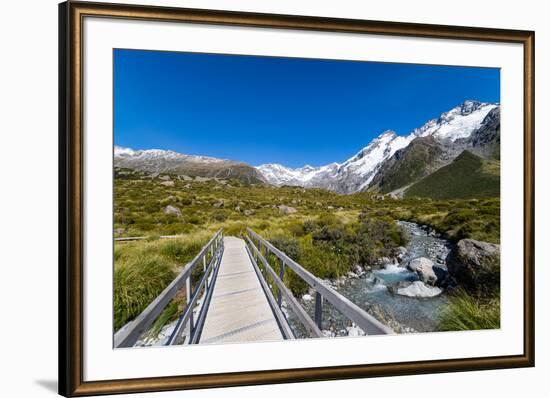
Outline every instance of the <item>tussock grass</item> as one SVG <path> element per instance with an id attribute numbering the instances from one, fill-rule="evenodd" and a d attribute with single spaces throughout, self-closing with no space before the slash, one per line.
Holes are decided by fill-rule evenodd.
<path id="1" fill-rule="evenodd" d="M 115 329 L 117 330 L 125 324 L 133 319 L 146 308 L 149 303 L 160 294 L 165 287 L 171 282 L 186 263 L 193 259 L 211 236 L 209 230 L 171 240 L 149 240 L 115 244 L 114 294 Z M 199 272 L 203 269 L 198 266 Z"/>
<path id="2" fill-rule="evenodd" d="M 115 265 L 114 278 L 114 298 L 115 330 L 117 330 L 140 313 L 170 282 L 175 277 L 175 273 L 171 264 L 159 255 L 150 255 L 145 257 L 136 257 Z"/>
<path id="3" fill-rule="evenodd" d="M 500 329 L 500 297 L 496 296 L 489 299 L 480 299 L 468 294 L 465 290 L 459 289 L 451 295 L 449 305 L 440 313 L 438 326 L 440 331 L 458 331 L 469 330 L 496 329 Z"/>

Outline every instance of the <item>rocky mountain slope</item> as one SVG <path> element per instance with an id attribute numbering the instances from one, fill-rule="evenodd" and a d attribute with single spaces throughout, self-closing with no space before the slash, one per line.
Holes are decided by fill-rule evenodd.
<path id="1" fill-rule="evenodd" d="M 414 130 L 405 136 L 399 136 L 393 131 L 384 132 L 354 156 L 342 163 L 334 163 L 319 167 L 306 166 L 295 169 L 285 167 L 279 164 L 264 164 L 257 168 L 269 183 L 276 185 L 292 185 L 325 188 L 341 193 L 351 193 L 366 190 L 379 191 L 385 193 L 405 188 L 436 170 L 448 164 L 466 149 L 484 157 L 498 157 L 500 138 L 500 108 L 498 104 L 484 103 L 476 101 L 465 102 Z"/>
<path id="2" fill-rule="evenodd" d="M 265 179 L 259 171 L 246 163 L 203 156 L 188 155 L 179 153 L 172 151 L 153 149 L 147 150 L 136 150 L 115 146 L 114 153 L 114 167 L 125 168 L 147 172 L 153 174 L 167 173 L 192 177 L 225 178 L 223 179 L 235 178 L 247 183 L 266 183 Z"/>
<path id="3" fill-rule="evenodd" d="M 467 150 L 484 158 L 499 158 L 500 146 L 500 107 L 487 107 L 491 108 L 479 123 L 479 115 L 475 115 L 476 122 L 468 127 L 470 133 L 466 135 L 463 121 L 454 124 L 462 126 L 460 132 L 444 127 L 448 134 L 442 135 L 440 130 L 428 134 L 420 129 L 416 131 L 419 136 L 411 141 L 409 145 L 396 153 L 388 161 L 381 165 L 377 174 L 374 178 L 368 189 L 374 191 L 385 193 L 393 192 L 397 190 L 402 193 L 404 187 L 411 185 L 442 167 L 451 163 L 458 155 Z M 468 106 L 467 111 L 473 109 Z M 433 124 L 430 121 L 427 125 Z"/>

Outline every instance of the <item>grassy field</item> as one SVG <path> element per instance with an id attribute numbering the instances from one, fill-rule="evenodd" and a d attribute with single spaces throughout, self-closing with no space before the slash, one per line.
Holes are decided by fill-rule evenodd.
<path id="1" fill-rule="evenodd" d="M 248 225 L 320 278 L 337 278 L 357 266 L 371 265 L 378 258 L 391 256 L 399 247 L 407 244 L 407 238 L 395 221 L 404 220 L 430 225 L 453 240 L 469 237 L 495 243 L 499 242 L 500 217 L 500 199 L 434 200 L 423 198 L 392 199 L 371 193 L 340 195 L 326 190 L 248 185 L 236 180 L 190 180 L 163 175 L 152 178 L 145 174 L 124 169 L 116 169 L 115 174 L 114 237 L 147 236 L 148 240 L 115 244 L 115 324 L 117 329 L 140 313 L 163 289 L 219 228 L 223 227 L 226 235 L 241 235 Z M 297 296 L 307 290 L 305 284 L 289 271 L 285 276 L 285 282 Z M 164 322 L 172 318 L 177 309 L 171 304 L 163 315 Z M 182 235 L 176 240 L 158 240 L 159 235 Z M 288 215 L 279 206 L 292 207 L 296 211 Z M 172 214 L 166 214 L 166 209 L 171 209 Z"/>

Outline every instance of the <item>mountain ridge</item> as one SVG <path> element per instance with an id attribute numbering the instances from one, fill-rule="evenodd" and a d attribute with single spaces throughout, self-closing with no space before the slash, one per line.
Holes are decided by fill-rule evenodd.
<path id="1" fill-rule="evenodd" d="M 225 179 L 234 178 L 246 183 L 266 183 L 265 179 L 257 169 L 243 162 L 198 155 L 188 155 L 168 150 L 155 149 L 141 150 L 136 150 L 129 148 L 118 146 L 114 146 L 114 167 L 127 168 L 146 172 L 154 174 L 166 173 L 194 177 L 221 178 Z"/>
<path id="2" fill-rule="evenodd" d="M 352 193 L 367 190 L 378 190 L 380 180 L 377 176 L 384 165 L 392 160 L 401 150 L 406 150 L 414 140 L 431 136 L 437 143 L 447 147 L 459 146 L 481 127 L 488 114 L 501 106 L 497 103 L 486 103 L 478 101 L 466 100 L 461 104 L 442 114 L 438 117 L 430 120 L 420 127 L 412 130 L 409 134 L 403 136 L 397 135 L 393 130 L 387 130 L 374 139 L 356 154 L 342 163 L 332 163 L 327 165 L 316 167 L 289 168 L 279 164 L 264 164 L 257 167 L 269 183 L 277 186 L 286 185 L 294 185 L 308 187 L 326 188 L 341 193 Z M 454 155 L 429 170 L 434 171 L 452 161 L 462 151 L 455 151 Z M 425 177 L 426 173 L 420 173 L 417 178 Z"/>
<path id="3" fill-rule="evenodd" d="M 206 156 L 182 154 L 174 151 L 157 149 L 136 150 L 118 146 L 114 147 L 114 162 L 116 167 L 130 168 L 155 174 L 170 173 L 194 177 L 235 178 L 247 183 L 266 183 L 277 186 L 289 185 L 310 188 L 322 188 L 345 194 L 349 194 L 368 190 L 385 194 L 398 191 L 402 194 L 415 183 L 450 163 L 466 149 L 483 158 L 499 158 L 500 148 L 500 104 L 468 100 L 435 118 L 430 120 L 406 135 L 397 135 L 393 130 L 385 130 L 354 155 L 341 163 L 334 162 L 318 167 L 307 165 L 294 169 L 277 163 L 267 163 L 255 167 L 243 162 Z"/>

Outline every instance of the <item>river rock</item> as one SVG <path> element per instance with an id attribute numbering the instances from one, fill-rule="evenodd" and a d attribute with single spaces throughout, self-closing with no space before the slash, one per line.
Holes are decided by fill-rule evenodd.
<path id="1" fill-rule="evenodd" d="M 456 246 L 452 249 L 447 258 L 447 267 L 450 274 L 458 283 L 469 290 L 491 289 L 498 288 L 500 283 L 500 245 L 469 239 L 463 239 L 458 242 Z"/>
<path id="2" fill-rule="evenodd" d="M 294 208 L 289 206 L 284 205 L 280 205 L 278 206 L 277 206 L 280 212 L 286 215 L 295 213 L 298 211 Z"/>
<path id="3" fill-rule="evenodd" d="M 160 183 L 161 185 L 169 187 L 173 187 L 175 185 L 173 181 L 164 181 Z"/>
<path id="4" fill-rule="evenodd" d="M 312 295 L 308 294 L 304 294 L 302 297 L 302 300 L 306 302 L 312 301 L 313 299 Z"/>
<path id="5" fill-rule="evenodd" d="M 375 265 L 383 267 L 394 263 L 393 262 L 389 257 L 380 257 L 375 261 Z"/>
<path id="6" fill-rule="evenodd" d="M 356 337 L 365 336 L 365 332 L 354 323 L 350 326 L 347 326 L 345 330 L 345 333 L 350 337 Z"/>
<path id="7" fill-rule="evenodd" d="M 401 246 L 400 246 L 395 249 L 395 254 L 396 258 L 400 261 L 403 260 L 408 251 L 407 250 L 405 247 Z"/>
<path id="8" fill-rule="evenodd" d="M 390 286 L 388 286 L 388 290 L 393 293 L 396 294 L 409 297 L 422 298 L 428 298 L 437 296 L 442 293 L 442 289 L 433 286 L 429 286 L 424 283 L 420 281 L 415 281 L 413 282 L 400 282 Z"/>
<path id="9" fill-rule="evenodd" d="M 421 281 L 428 284 L 433 285 L 437 282 L 437 276 L 434 271 L 433 268 L 434 263 L 429 259 L 424 257 L 419 257 L 408 262 L 407 268 L 416 273 Z"/>
<path id="10" fill-rule="evenodd" d="M 175 215 L 179 217 L 182 215 L 180 210 L 178 208 L 171 205 L 169 205 L 164 208 L 164 213 L 167 214 L 171 214 Z"/>

